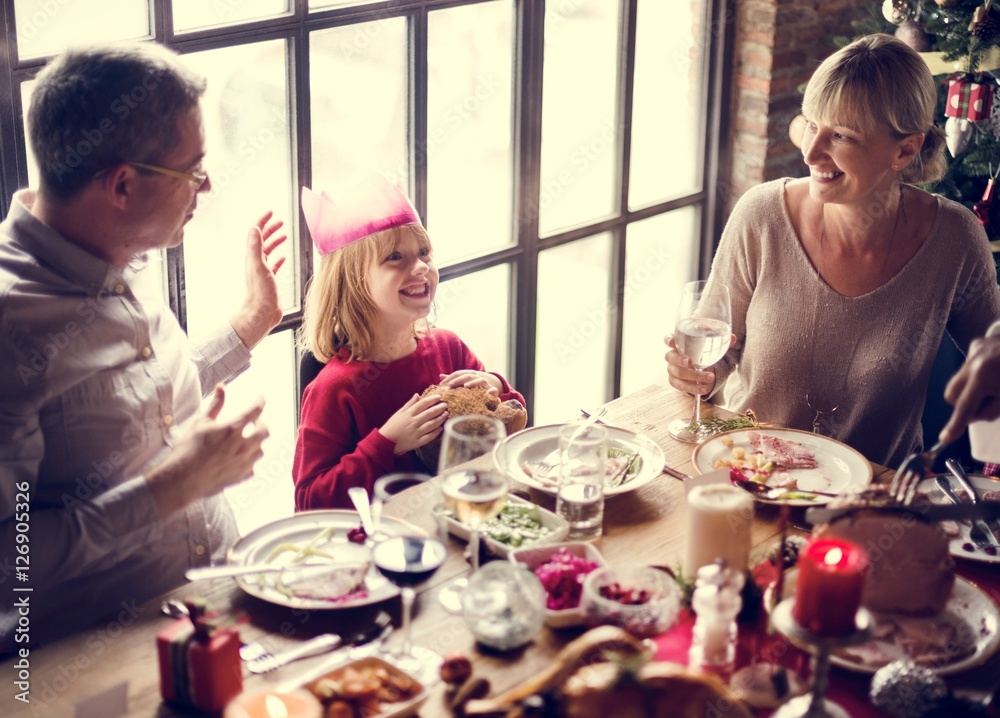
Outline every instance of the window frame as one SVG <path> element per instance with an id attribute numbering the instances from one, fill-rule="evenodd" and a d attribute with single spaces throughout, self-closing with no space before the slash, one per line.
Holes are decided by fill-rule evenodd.
<path id="1" fill-rule="evenodd" d="M 617 112 L 623 131 L 616 136 L 615 213 L 602 219 L 540 238 L 538 212 L 523 210 L 538 206 L 540 192 L 543 54 L 546 6 L 543 0 L 514 0 L 513 145 L 513 244 L 441 267 L 441 282 L 502 264 L 510 264 L 508 347 L 511 380 L 525 396 L 530 410 L 534 396 L 538 253 L 603 232 L 611 233 L 613 251 L 609 303 L 614 309 L 608 325 L 609 371 L 604 383 L 605 399 L 618 397 L 622 371 L 626 238 L 629 224 L 692 205 L 698 210 L 698 266 L 700 276 L 707 276 L 724 220 L 729 173 L 729 113 L 735 21 L 735 0 L 706 0 L 701 112 L 706 129 L 699 138 L 701 165 L 697 192 L 634 209 L 628 207 L 633 91 L 638 0 L 621 0 Z M 172 25 L 172 0 L 148 0 L 153 27 L 151 39 L 183 53 L 221 48 L 261 39 L 289 39 L 290 134 L 295 164 L 290 169 L 293 188 L 311 184 L 311 141 L 309 79 L 309 35 L 313 31 L 386 17 L 410 16 L 407 87 L 409 94 L 408 141 L 412 199 L 421 217 L 427 220 L 427 37 L 429 12 L 453 7 L 479 4 L 490 0 L 392 0 L 308 12 L 308 0 L 291 0 L 288 15 L 177 34 Z M 6 217 L 13 191 L 28 184 L 28 175 L 19 84 L 34 77 L 49 58 L 18 61 L 12 3 L 0 3 L 0 21 L 9 39 L 0 49 L 0 204 Z M 167 287 L 169 303 L 184 328 L 188 323 L 182 250 L 167 250 Z M 297 297 L 303 297 L 313 271 L 311 243 L 301 230 L 302 220 L 299 212 L 291 221 L 298 257 Z M 301 306 L 284 316 L 273 332 L 293 331 L 302 323 Z M 301 393 L 295 376 L 295 395 Z"/>

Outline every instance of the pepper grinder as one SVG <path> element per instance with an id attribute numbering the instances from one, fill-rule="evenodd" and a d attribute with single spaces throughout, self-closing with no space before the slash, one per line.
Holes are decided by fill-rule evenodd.
<path id="1" fill-rule="evenodd" d="M 724 559 L 718 559 L 714 562 L 697 570 L 696 585 L 692 600 L 692 607 L 697 615 L 689 657 L 689 667 L 724 676 L 730 675 L 735 665 L 737 633 L 736 617 L 742 608 L 741 592 L 744 584 L 743 572 L 728 568 Z"/>

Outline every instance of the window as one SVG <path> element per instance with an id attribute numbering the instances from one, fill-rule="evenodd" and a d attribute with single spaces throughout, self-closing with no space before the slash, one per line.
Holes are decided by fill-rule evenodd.
<path id="1" fill-rule="evenodd" d="M 505 373 L 528 398 L 534 424 L 561 421 L 618 395 L 664 379 L 662 337 L 670 331 L 681 284 L 706 269 L 719 219 L 714 189 L 725 122 L 710 99 L 722 96 L 729 0 L 547 0 L 402 0 L 376 3 L 353 0 L 121 0 L 112 15 L 96 0 L 16 0 L 0 9 L 7 30 L 10 73 L 0 77 L 3 201 L 35 177 L 21 122 L 35 75 L 49 57 L 83 35 L 90 41 L 148 39 L 173 47 L 210 80 L 203 104 L 213 190 L 201 200 L 182 247 L 165 253 L 164 292 L 187 331 L 195 336 L 224 320 L 232 307 L 219 298 L 241 297 L 244 230 L 266 208 L 287 222 L 288 260 L 280 275 L 285 319 L 255 352 L 254 366 L 232 384 L 233 410 L 265 392 L 271 440 L 256 477 L 232 498 L 244 532 L 259 520 L 251 508 L 264 496 L 272 511 L 292 511 L 288 483 L 297 416 L 294 335 L 315 256 L 299 229 L 298 188 L 303 184 L 332 191 L 355 171 L 380 171 L 408 190 L 431 235 L 442 274 L 436 306 L 437 324 L 457 331 L 490 368 Z"/>

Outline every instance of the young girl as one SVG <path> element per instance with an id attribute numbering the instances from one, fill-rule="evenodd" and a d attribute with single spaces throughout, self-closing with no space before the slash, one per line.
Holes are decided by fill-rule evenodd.
<path id="1" fill-rule="evenodd" d="M 448 410 L 439 396 L 418 397 L 430 384 L 487 388 L 503 399 L 525 400 L 500 375 L 485 372 L 483 364 L 453 332 L 432 328 L 426 319 L 436 292 L 439 274 L 432 261 L 430 240 L 408 200 L 389 182 L 378 182 L 359 203 L 339 203 L 303 187 L 302 206 L 312 238 L 323 258 L 306 298 L 301 343 L 326 365 L 305 390 L 293 468 L 296 510 L 351 507 L 348 488 L 363 485 L 370 493 L 377 478 L 392 472 L 426 470 L 412 451 L 440 435 Z"/>

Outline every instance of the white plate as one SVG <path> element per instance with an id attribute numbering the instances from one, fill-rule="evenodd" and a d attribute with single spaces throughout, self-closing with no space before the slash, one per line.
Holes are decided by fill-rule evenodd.
<path id="1" fill-rule="evenodd" d="M 516 496 L 508 495 L 507 500 L 508 504 L 523 506 L 533 506 L 538 512 L 538 518 L 542 526 L 549 529 L 550 533 L 533 542 L 521 545 L 516 547 L 493 539 L 482 533 L 481 540 L 485 543 L 492 554 L 501 557 L 508 557 L 512 550 L 546 545 L 562 541 L 568 533 L 569 529 L 568 521 L 552 512 Z M 468 527 L 449 514 L 441 516 L 447 525 L 449 533 L 463 540 L 469 541 L 470 533 Z M 443 511 L 447 508 L 442 504 L 435 508 L 436 512 Z"/>
<path id="2" fill-rule="evenodd" d="M 1000 609 L 980 587 L 957 575 L 951 596 L 940 617 L 957 627 L 957 639 L 961 645 L 972 645 L 972 652 L 957 660 L 942 665 L 930 664 L 926 666 L 939 675 L 949 675 L 978 666 L 990 658 L 1000 646 Z M 882 665 L 867 664 L 834 651 L 830 657 L 831 663 L 846 669 L 862 673 L 875 673 Z M 794 596 L 797 577 L 797 568 L 786 571 L 782 594 L 785 599 Z M 769 606 L 772 585 L 764 594 L 764 605 Z"/>
<path id="3" fill-rule="evenodd" d="M 840 442 L 814 433 L 791 429 L 739 429 L 720 434 L 708 440 L 695 448 L 692 461 L 698 474 L 705 474 L 715 470 L 715 462 L 720 459 L 731 460 L 733 447 L 744 447 L 749 455 L 753 450 L 748 436 L 752 432 L 796 442 L 812 451 L 818 465 L 816 469 L 793 469 L 788 472 L 796 478 L 798 490 L 807 492 L 811 490 L 840 494 L 863 490 L 872 481 L 873 473 L 871 464 L 856 450 Z M 755 496 L 756 500 L 768 503 L 785 503 L 797 506 L 810 506 L 828 503 L 832 499 L 820 496 L 813 500 L 768 501 Z M 726 446 L 722 440 L 722 436 L 732 438 L 732 446 Z"/>
<path id="4" fill-rule="evenodd" d="M 560 428 L 565 425 L 557 424 L 524 429 L 505 438 L 496 448 L 496 459 L 499 466 L 508 476 L 543 492 L 554 496 L 556 492 L 555 486 L 542 483 L 525 472 L 522 467 L 526 464 L 533 464 L 543 461 L 558 449 Z M 648 437 L 619 427 L 607 426 L 610 446 L 632 454 L 638 451 L 643 464 L 633 477 L 619 486 L 605 489 L 605 497 L 636 490 L 661 474 L 665 460 L 662 449 Z"/>
<path id="5" fill-rule="evenodd" d="M 957 523 L 959 530 L 958 536 L 950 538 L 949 552 L 953 556 L 969 560 L 987 563 L 1000 563 L 1000 555 L 990 555 L 973 545 L 969 536 L 971 526 L 963 523 Z M 946 504 L 950 503 L 938 487 L 935 481 L 935 476 L 921 481 L 917 490 L 927 495 L 930 501 L 937 504 Z M 986 491 L 995 491 L 1000 490 L 1000 480 L 982 475 L 970 474 L 969 479 L 980 495 Z M 958 481 L 949 474 L 944 474 L 951 482 L 956 494 L 960 497 L 965 493 Z"/>
<path id="6" fill-rule="evenodd" d="M 346 510 L 321 510 L 301 512 L 262 526 L 238 540 L 229 551 L 228 564 L 240 566 L 268 561 L 272 551 L 285 544 L 306 545 L 326 529 L 332 529 L 330 539 L 315 547 L 330 553 L 335 561 L 370 561 L 371 554 L 369 546 L 348 542 L 347 533 L 361 524 L 357 512 Z M 275 588 L 275 575 L 261 576 L 243 576 L 236 578 L 238 585 L 247 593 L 263 600 L 283 606 L 312 610 L 338 609 L 371 604 L 396 596 L 399 590 L 371 566 L 364 580 L 365 591 L 347 599 L 327 600 L 290 596 Z M 382 517 L 380 529 L 390 535 L 426 535 L 422 530 L 398 519 Z M 274 558 L 275 563 L 289 562 L 294 554 L 287 552 Z"/>

